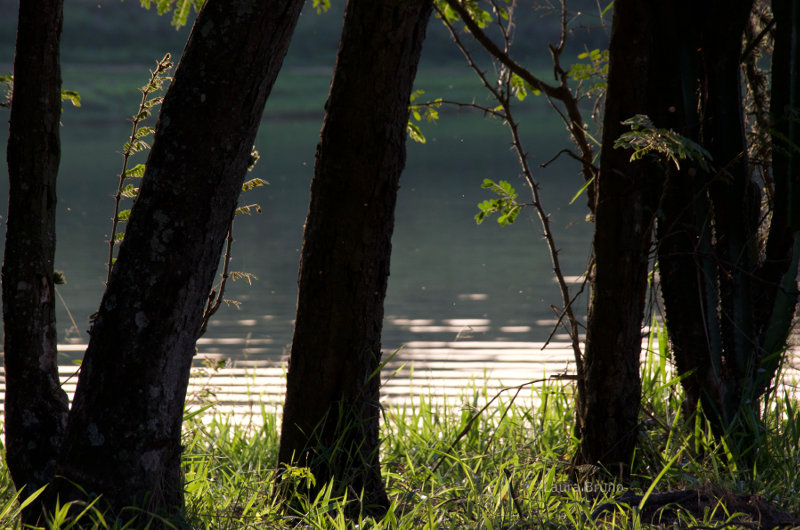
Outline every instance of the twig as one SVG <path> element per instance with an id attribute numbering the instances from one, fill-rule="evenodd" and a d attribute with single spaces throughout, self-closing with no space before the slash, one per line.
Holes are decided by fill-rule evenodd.
<path id="1" fill-rule="evenodd" d="M 506 468 L 504 468 L 504 472 L 506 476 L 509 486 L 509 493 L 511 497 L 514 504 L 516 510 L 519 516 L 523 523 L 527 524 L 527 519 L 523 513 L 522 508 L 517 495 L 512 479 L 511 472 Z"/>
<path id="2" fill-rule="evenodd" d="M 542 92 L 550 99 L 558 100 L 564 105 L 567 115 L 565 123 L 572 136 L 581 155 L 581 165 L 584 181 L 588 182 L 595 177 L 595 173 L 593 164 L 594 154 L 583 129 L 584 121 L 578 105 L 578 100 L 572 93 L 568 86 L 566 72 L 562 73 L 559 85 L 555 86 L 544 82 L 514 60 L 493 42 L 471 17 L 467 9 L 460 4 L 459 0 L 445 0 L 448 5 L 457 13 L 475 39 L 483 46 L 486 51 L 512 72 L 520 77 L 533 88 Z M 590 188 L 589 193 L 589 209 L 594 213 L 595 192 Z M 441 16 L 453 36 L 456 33 L 444 16 Z M 565 17 L 566 7 L 562 1 L 562 21 Z M 565 39 L 566 26 L 562 23 L 562 40 Z M 560 53 L 559 47 L 555 47 L 556 59 Z M 557 65 L 557 70 L 564 71 Z"/>
<path id="3" fill-rule="evenodd" d="M 564 154 L 574 159 L 579 162 L 582 162 L 581 158 L 576 154 L 572 151 L 568 149 L 562 149 L 552 157 L 552 158 L 545 162 L 539 165 L 540 168 L 545 168 L 555 161 L 563 154 Z"/>
<path id="4" fill-rule="evenodd" d="M 463 429 L 457 434 L 455 439 L 445 452 L 451 452 L 455 447 L 471 428 L 481 415 L 484 412 L 490 407 L 492 403 L 499 398 L 502 393 L 511 390 L 516 390 L 514 400 L 522 389 L 529 386 L 547 381 L 549 379 L 545 378 L 530 381 L 514 387 L 508 387 L 500 389 L 482 408 L 471 417 Z M 431 473 L 432 474 L 436 472 L 444 460 L 446 455 L 442 455 L 436 465 L 432 468 Z"/>
<path id="5" fill-rule="evenodd" d="M 531 191 L 534 207 L 540 220 L 551 260 L 552 266 L 560 291 L 565 314 L 569 324 L 568 334 L 570 335 L 578 379 L 578 398 L 576 402 L 576 416 L 579 422 L 582 417 L 582 400 L 585 395 L 583 357 L 579 340 L 578 323 L 571 306 L 572 299 L 560 265 L 557 248 L 550 224 L 550 218 L 542 203 L 539 191 L 539 184 L 533 175 L 519 134 L 518 125 L 512 115 L 509 91 L 495 88 L 487 79 L 483 71 L 478 67 L 469 51 L 462 42 L 454 28 L 447 20 L 444 14 L 440 12 L 441 17 L 455 42 L 471 67 L 479 77 L 484 85 L 501 105 L 504 111 L 506 121 L 512 136 L 512 144 L 517 156 L 524 177 Z M 540 81 L 514 61 L 488 38 L 471 18 L 467 10 L 455 0 L 445 0 L 457 12 L 477 40 L 497 59 L 506 66 L 509 78 L 513 72 L 526 80 L 530 79 L 529 83 L 545 92 L 550 91 L 556 99 L 570 99 L 577 104 L 566 85 L 566 76 L 562 76 L 562 83 L 558 89 Z M 555 58 L 560 53 L 559 48 L 554 48 Z M 562 4 L 562 18 L 566 7 Z M 583 134 L 582 125 L 579 132 Z"/>
<path id="6" fill-rule="evenodd" d="M 160 88 L 159 77 L 172 66 L 171 56 L 168 52 L 157 64 L 156 69 L 151 72 L 151 77 L 147 85 L 141 89 L 142 93 L 142 98 L 137 111 L 133 118 L 130 136 L 127 147 L 123 153 L 123 162 L 121 171 L 119 175 L 119 184 L 114 198 L 115 202 L 109 246 L 106 283 L 110 282 L 113 266 L 116 234 L 119 223 L 119 208 L 127 176 L 129 158 L 135 153 L 134 144 L 139 138 L 138 133 L 141 123 L 148 116 L 147 105 L 149 95 Z"/>
<path id="7" fill-rule="evenodd" d="M 416 103 L 409 105 L 410 109 L 429 107 L 436 107 L 440 105 L 447 105 L 462 108 L 477 110 L 501 119 L 505 119 L 505 114 L 497 109 L 475 103 L 476 102 L 466 103 L 452 100 L 438 99 L 439 100 Z"/>
<path id="8" fill-rule="evenodd" d="M 223 301 L 224 292 L 229 275 L 229 267 L 231 259 L 233 240 L 232 232 L 233 222 L 231 222 L 226 239 L 226 247 L 223 262 L 223 269 L 218 291 L 212 289 L 208 297 L 208 301 L 203 316 L 201 327 L 198 334 L 198 338 L 206 332 L 209 320 L 216 313 Z"/>

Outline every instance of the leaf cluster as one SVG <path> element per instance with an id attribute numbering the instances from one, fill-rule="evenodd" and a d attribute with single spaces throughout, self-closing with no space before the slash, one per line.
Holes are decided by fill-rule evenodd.
<path id="1" fill-rule="evenodd" d="M 159 15 L 162 15 L 171 11 L 173 12 L 171 24 L 177 29 L 187 24 L 189 14 L 192 7 L 197 14 L 204 3 L 204 0 L 140 0 L 142 6 L 146 9 L 150 9 L 151 5 L 155 6 Z"/>
<path id="2" fill-rule="evenodd" d="M 147 139 L 155 134 L 155 128 L 142 124 L 163 101 L 163 97 L 156 95 L 172 78 L 167 75 L 173 64 L 169 53 L 156 63 L 156 68 L 150 72 L 150 78 L 147 84 L 139 89 L 142 95 L 141 101 L 137 110 L 130 119 L 132 125 L 130 137 L 123 145 L 123 162 L 122 169 L 119 175 L 119 183 L 117 193 L 115 197 L 115 213 L 110 244 L 109 271 L 113 262 L 113 246 L 124 240 L 124 232 L 117 233 L 118 223 L 129 219 L 130 209 L 120 210 L 121 198 L 134 200 L 138 197 L 138 187 L 127 181 L 131 179 L 137 179 L 143 177 L 145 170 L 145 165 L 140 163 L 128 168 L 129 160 L 134 154 L 148 150 L 150 146 Z"/>
<path id="3" fill-rule="evenodd" d="M 465 0 L 462 5 L 469 13 L 472 19 L 482 28 L 486 28 L 494 19 L 493 14 L 481 8 L 478 4 L 477 0 Z M 437 16 L 445 18 L 449 24 L 453 24 L 458 23 L 461 19 L 454 9 L 443 0 L 436 0 L 435 3 L 437 11 Z M 509 20 L 509 10 L 501 6 L 496 2 L 492 2 L 492 9 L 494 15 L 505 20 Z M 510 4 L 510 0 L 503 0 L 506 4 Z"/>
<path id="4" fill-rule="evenodd" d="M 494 213 L 501 213 L 497 220 L 500 225 L 505 226 L 513 223 L 524 205 L 517 202 L 517 193 L 510 183 L 504 180 L 497 182 L 490 179 L 484 179 L 481 188 L 488 189 L 498 195 L 499 197 L 495 199 L 485 200 L 478 204 L 479 211 L 475 216 L 476 223 L 481 224 L 486 218 Z"/>
<path id="5" fill-rule="evenodd" d="M 590 96 L 604 92 L 607 86 L 607 81 L 609 61 L 609 50 L 594 49 L 590 51 L 584 52 L 578 55 L 577 58 L 586 62 L 572 64 L 567 74 L 574 80 L 578 82 L 585 91 L 585 95 Z M 583 83 L 588 83 L 588 87 L 583 87 Z"/>
<path id="6" fill-rule="evenodd" d="M 416 122 L 422 122 L 423 120 L 428 123 L 435 123 L 439 118 L 438 110 L 444 102 L 440 97 L 430 102 L 414 103 L 416 99 L 425 94 L 424 90 L 418 89 L 410 95 L 409 106 L 410 115 L 414 118 L 408 120 L 406 129 L 409 136 L 413 141 L 424 144 L 427 140 L 420 127 Z"/>
<path id="7" fill-rule="evenodd" d="M 330 0 L 313 0 L 312 7 L 316 10 L 317 14 L 321 14 L 323 12 L 327 12 L 331 5 Z"/>
<path id="8" fill-rule="evenodd" d="M 519 101 L 524 101 L 530 91 L 535 97 L 541 95 L 541 91 L 532 86 L 531 84 L 515 73 L 512 73 L 510 77 L 511 94 Z"/>
<path id="9" fill-rule="evenodd" d="M 705 171 L 709 171 L 712 158 L 709 152 L 698 143 L 670 129 L 656 128 L 650 119 L 645 115 L 638 114 L 622 122 L 622 124 L 632 127 L 630 131 L 622 134 L 614 143 L 614 148 L 622 148 L 634 150 L 629 160 L 633 161 L 641 159 L 648 155 L 654 154 L 674 164 L 676 168 L 680 170 L 680 161 L 688 159 L 696 163 Z"/>

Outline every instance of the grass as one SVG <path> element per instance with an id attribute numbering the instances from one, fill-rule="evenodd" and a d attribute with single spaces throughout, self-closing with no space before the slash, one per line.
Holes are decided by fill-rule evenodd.
<path id="1" fill-rule="evenodd" d="M 787 394 L 771 398 L 763 419 L 767 430 L 751 469 L 737 469 L 724 445 L 715 441 L 701 418 L 682 416 L 680 384 L 669 375 L 665 355 L 656 351 L 643 364 L 642 432 L 634 461 L 634 472 L 627 504 L 614 501 L 627 487 L 602 479 L 591 466 L 573 467 L 567 458 L 574 453 L 572 392 L 568 382 L 554 381 L 523 388 L 515 401 L 514 391 L 502 393 L 487 410 L 478 409 L 492 397 L 477 383 L 463 391 L 462 406 L 430 406 L 431 396 L 424 396 L 419 407 L 397 406 L 384 410 L 382 460 L 386 488 L 392 503 L 387 515 L 379 521 L 365 516 L 349 522 L 344 515 L 346 499 L 333 497 L 327 488 L 313 498 L 304 497 L 295 486 L 311 480 L 305 469 L 293 469 L 278 487 L 275 468 L 279 435 L 279 417 L 261 408 L 259 422 L 243 425 L 210 409 L 186 419 L 184 432 L 187 521 L 196 529 L 294 528 L 649 528 L 654 516 L 667 527 L 723 527 L 742 521 L 742 507 L 766 501 L 797 517 L 800 512 L 800 408 Z M 697 490 L 704 501 L 693 509 L 654 511 L 647 503 L 663 492 L 682 489 Z M 21 497 L 16 496 L 6 469 L 0 469 L 0 528 L 15 527 Z M 81 523 L 88 528 L 115 528 L 105 516 L 90 505 L 83 512 Z M 71 528 L 76 521 L 65 517 L 63 508 L 48 528 Z M 289 509 L 278 488 L 295 491 L 295 500 Z"/>

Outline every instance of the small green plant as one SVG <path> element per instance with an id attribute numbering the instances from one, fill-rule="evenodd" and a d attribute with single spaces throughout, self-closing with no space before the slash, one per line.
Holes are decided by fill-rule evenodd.
<path id="1" fill-rule="evenodd" d="M 656 128 L 650 119 L 644 115 L 638 114 L 622 122 L 622 123 L 631 127 L 631 131 L 624 133 L 615 141 L 614 148 L 632 149 L 631 161 L 638 160 L 648 155 L 655 154 L 674 164 L 676 168 L 680 170 L 680 162 L 687 159 L 695 162 L 703 171 L 710 171 L 710 164 L 712 158 L 709 152 L 698 143 L 670 129 Z"/>
<path id="2" fill-rule="evenodd" d="M 497 182 L 485 178 L 481 187 L 490 190 L 499 196 L 497 199 L 485 200 L 477 205 L 480 211 L 475 216 L 476 224 L 481 224 L 487 217 L 494 213 L 501 213 L 497 220 L 500 225 L 505 226 L 513 223 L 524 205 L 517 202 L 517 193 L 510 183 L 504 180 Z"/>
<path id="3" fill-rule="evenodd" d="M 155 128 L 144 125 L 145 120 L 151 117 L 163 101 L 163 97 L 157 95 L 172 78 L 167 75 L 172 66 L 171 57 L 169 53 L 156 63 L 156 68 L 150 72 L 150 78 L 147 84 L 140 89 L 142 96 L 137 112 L 131 117 L 132 126 L 130 136 L 123 146 L 122 155 L 123 159 L 122 168 L 118 176 L 118 185 L 114 199 L 114 212 L 109 243 L 107 270 L 107 282 L 110 281 L 115 258 L 115 248 L 124 240 L 125 234 L 120 224 L 128 221 L 140 189 L 130 181 L 144 177 L 146 167 L 143 162 L 129 168 L 132 157 L 138 153 L 146 152 L 150 147 L 148 140 L 155 132 Z M 234 238 L 230 226 L 227 237 L 221 278 L 209 294 L 200 331 L 201 336 L 205 332 L 209 321 L 223 303 L 239 307 L 239 301 L 224 298 L 225 287 L 229 278 L 233 281 L 243 280 L 252 286 L 252 281 L 258 279 L 253 273 L 229 270 Z M 261 213 L 261 207 L 257 202 L 237 207 L 234 215 Z M 242 191 L 247 192 L 268 184 L 265 180 L 257 177 L 243 182 Z M 252 171 L 260 158 L 258 151 L 253 147 L 250 156 L 248 171 Z M 121 210 L 122 200 L 131 200 L 131 207 Z"/>
<path id="4" fill-rule="evenodd" d="M 184 26 L 187 22 L 190 11 L 193 8 L 195 12 L 199 12 L 205 0 L 140 0 L 142 7 L 149 9 L 153 4 L 160 16 L 173 10 L 173 17 L 171 23 L 176 29 Z"/>
<path id="5" fill-rule="evenodd" d="M 426 92 L 424 90 L 418 89 L 410 95 L 409 111 L 414 121 L 409 119 L 407 123 L 407 131 L 408 135 L 412 140 L 423 144 L 427 141 L 420 127 L 415 122 L 422 122 L 423 120 L 429 123 L 435 123 L 439 118 L 438 108 L 443 104 L 442 98 L 438 98 L 430 102 L 424 103 L 413 103 Z"/>
<path id="6" fill-rule="evenodd" d="M 131 209 L 119 210 L 123 198 L 135 201 L 138 194 L 138 187 L 129 181 L 133 179 L 139 179 L 144 175 L 145 165 L 141 163 L 129 168 L 129 164 L 133 155 L 148 150 L 150 146 L 145 140 L 154 133 L 154 128 L 142 125 L 160 105 L 164 98 L 156 95 L 171 78 L 166 75 L 172 67 L 171 57 L 168 52 L 156 65 L 147 84 L 140 88 L 142 97 L 136 113 L 131 117 L 131 132 L 128 140 L 124 143 L 122 154 L 123 159 L 122 168 L 118 177 L 118 185 L 114 200 L 114 212 L 109 243 L 107 270 L 107 282 L 110 281 L 114 260 L 115 247 L 124 239 L 124 232 L 117 233 L 121 223 L 128 221 Z"/>
<path id="7" fill-rule="evenodd" d="M 577 58 L 586 62 L 572 64 L 568 74 L 573 80 L 578 82 L 578 86 L 577 91 L 587 96 L 595 96 L 605 92 L 607 85 L 608 64 L 609 54 L 608 50 L 593 49 L 593 50 L 584 52 L 578 55 Z"/>

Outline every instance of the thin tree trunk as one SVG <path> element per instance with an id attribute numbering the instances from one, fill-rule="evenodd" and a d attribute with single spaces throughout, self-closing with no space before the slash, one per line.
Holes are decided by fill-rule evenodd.
<path id="1" fill-rule="evenodd" d="M 57 365 L 54 277 L 56 185 L 60 156 L 59 132 L 61 107 L 60 38 L 62 22 L 62 0 L 20 1 L 14 73 L 14 85 L 7 156 L 10 184 L 4 261 L 2 271 L 3 316 L 5 337 L 4 352 L 6 386 L 5 407 L 6 462 L 17 490 L 24 488 L 23 498 L 51 480 L 66 425 L 68 400 L 59 383 Z M 27 511 L 29 522 L 35 522 L 41 508 L 35 505 Z"/>
<path id="2" fill-rule="evenodd" d="M 379 390 L 383 305 L 388 279 L 395 205 L 399 178 L 405 163 L 405 140 L 409 98 L 432 5 L 431 0 L 350 0 L 347 6 L 343 32 L 317 156 L 299 274 L 299 298 L 287 385 L 279 457 L 280 463 L 310 466 L 319 486 L 334 478 L 338 493 L 348 491 L 350 500 L 364 494 L 364 510 L 381 514 L 388 506 L 379 467 Z"/>
<path id="3" fill-rule="evenodd" d="M 654 26 L 658 24 L 653 7 L 635 0 L 617 0 L 612 25 L 608 81 L 599 176 L 594 239 L 595 267 L 588 316 L 585 359 L 586 393 L 580 461 L 601 465 L 614 474 L 627 475 L 636 440 L 641 386 L 639 374 L 643 312 L 647 289 L 648 257 L 653 222 L 659 195 L 659 188 L 647 161 L 630 162 L 630 152 L 612 147 L 624 130 L 621 121 L 647 112 L 648 87 L 654 41 Z"/>
<path id="4" fill-rule="evenodd" d="M 79 379 L 58 472 L 66 478 L 57 488 L 62 501 L 81 496 L 67 481 L 100 495 L 114 511 L 133 504 L 177 516 L 183 509 L 183 486 L 180 469 L 181 431 L 185 394 L 202 315 L 249 162 L 251 150 L 266 99 L 278 73 L 302 5 L 302 0 L 208 0 L 197 18 L 174 79 L 165 96 L 140 191 L 94 325 Z"/>
<path id="5" fill-rule="evenodd" d="M 756 298 L 756 324 L 760 340 L 760 350 L 756 390 L 758 396 L 767 392 L 783 357 L 783 352 L 792 324 L 798 297 L 797 287 L 800 221 L 800 163 L 797 150 L 791 147 L 800 143 L 800 128 L 790 114 L 800 106 L 800 40 L 796 37 L 800 29 L 800 5 L 796 2 L 774 1 L 772 7 L 776 23 L 770 96 L 770 109 L 772 133 L 772 176 L 774 184 L 774 203 L 766 247 L 765 259 L 758 272 L 760 282 Z"/>

